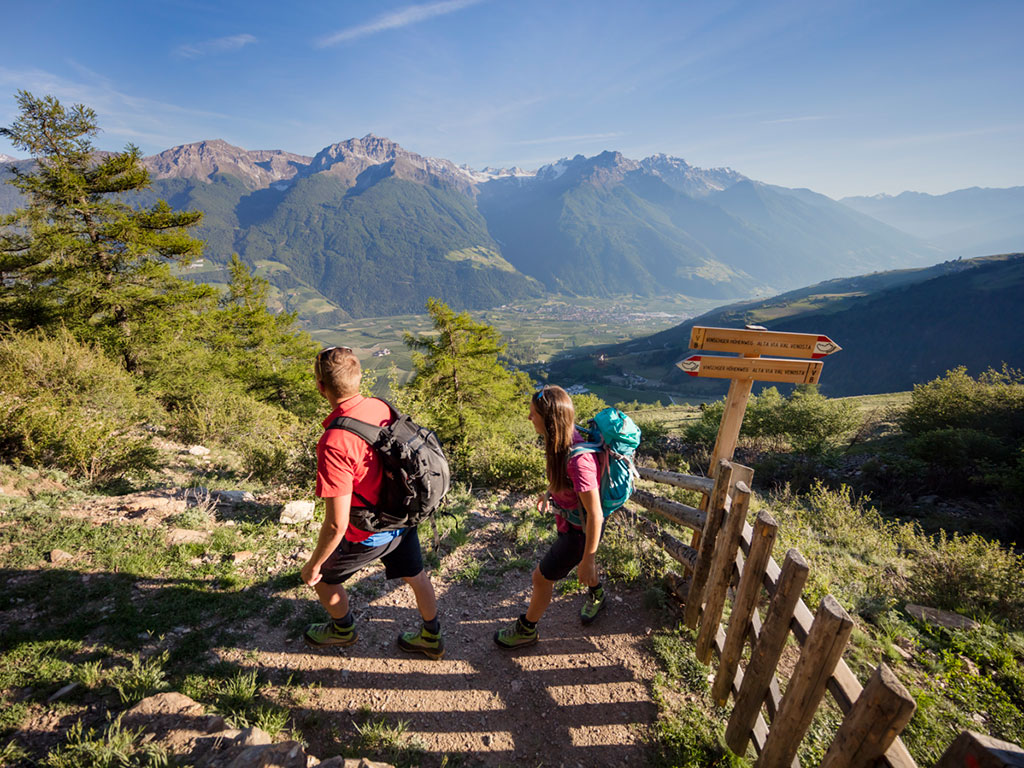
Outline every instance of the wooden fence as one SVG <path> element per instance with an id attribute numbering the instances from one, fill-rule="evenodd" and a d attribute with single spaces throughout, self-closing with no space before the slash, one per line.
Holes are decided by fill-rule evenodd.
<path id="1" fill-rule="evenodd" d="M 641 478 L 703 493 L 701 508 L 692 507 L 637 489 L 631 500 L 665 519 L 696 531 L 688 545 L 642 518 L 639 527 L 656 540 L 689 572 L 689 579 L 669 573 L 668 584 L 684 605 L 683 623 L 697 630 L 696 656 L 707 665 L 715 654 L 719 657 L 711 695 L 723 707 L 732 695 L 735 703 L 726 730 L 726 742 L 735 754 L 744 755 L 751 741 L 758 755 L 757 768 L 799 766 L 797 751 L 827 690 L 845 716 L 821 765 L 829 768 L 886 765 L 896 768 L 915 768 L 915 763 L 898 736 L 916 710 L 914 700 L 887 666 L 881 663 L 864 687 L 841 658 L 853 626 L 852 619 L 832 596 L 825 596 L 813 614 L 800 597 L 810 568 L 796 549 L 786 552 L 781 568 L 772 556 L 778 525 L 768 512 L 760 511 L 753 526 L 746 522 L 753 475 L 751 468 L 722 460 L 711 479 L 638 467 Z M 790 632 L 801 646 L 800 655 L 783 694 L 776 670 Z M 734 588 L 728 625 L 721 623 L 730 588 Z M 758 609 L 763 587 L 771 599 L 763 618 Z M 752 647 L 745 669 L 740 664 L 748 641 Z"/>

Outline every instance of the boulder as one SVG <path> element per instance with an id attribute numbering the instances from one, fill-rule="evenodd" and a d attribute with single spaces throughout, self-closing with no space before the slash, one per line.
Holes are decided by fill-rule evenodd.
<path id="1" fill-rule="evenodd" d="M 206 714 L 204 706 L 184 695 L 176 692 L 164 692 L 145 698 L 126 712 L 123 717 L 123 722 L 126 727 L 143 730 L 154 739 L 158 740 L 171 751 L 179 754 L 191 751 L 198 740 L 207 734 L 222 730 L 225 724 L 223 717 Z"/>
<path id="2" fill-rule="evenodd" d="M 188 454 L 195 456 L 205 456 L 210 453 L 210 449 L 200 445 L 192 445 L 188 450 Z"/>
<path id="3" fill-rule="evenodd" d="M 58 690 L 47 699 L 47 703 L 51 703 L 60 699 L 77 689 L 79 686 L 79 682 L 73 682 L 64 686 Z"/>
<path id="4" fill-rule="evenodd" d="M 49 552 L 48 558 L 49 562 L 55 565 L 61 565 L 73 559 L 73 555 L 60 549 L 54 549 Z"/>
<path id="5" fill-rule="evenodd" d="M 275 744 L 252 746 L 246 747 L 227 764 L 227 768 L 307 768 L 307 755 L 302 745 L 294 741 L 286 741 Z"/>
<path id="6" fill-rule="evenodd" d="M 314 515 L 314 502 L 310 501 L 291 501 L 284 505 L 279 520 L 282 525 L 294 525 L 303 523 L 312 520 Z"/>
<path id="7" fill-rule="evenodd" d="M 153 491 L 130 495 L 123 498 L 119 507 L 130 517 L 137 517 L 150 513 L 162 516 L 168 516 L 184 512 L 188 505 L 187 501 L 179 491 Z"/>
<path id="8" fill-rule="evenodd" d="M 236 746 L 246 746 L 244 747 L 269 745 L 274 742 L 268 733 L 257 727 L 249 727 L 241 731 L 234 741 Z"/>
<path id="9" fill-rule="evenodd" d="M 192 543 L 205 543 L 209 537 L 209 533 L 195 530 L 178 528 L 172 528 L 167 535 L 167 542 L 172 545 Z"/>
<path id="10" fill-rule="evenodd" d="M 908 614 L 919 621 L 930 624 L 956 630 L 972 630 L 981 627 L 979 623 L 969 618 L 956 613 L 913 604 L 907 604 L 905 609 Z"/>
<path id="11" fill-rule="evenodd" d="M 250 491 L 232 490 L 211 490 L 210 497 L 219 505 L 235 505 L 243 503 L 254 503 L 256 500 L 254 495 Z"/>

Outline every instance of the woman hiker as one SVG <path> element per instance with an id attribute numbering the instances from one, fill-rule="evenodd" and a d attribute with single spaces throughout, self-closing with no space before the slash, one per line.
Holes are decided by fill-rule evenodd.
<path id="1" fill-rule="evenodd" d="M 575 412 L 571 397 L 559 386 L 547 386 L 533 394 L 529 407 L 529 418 L 537 433 L 544 438 L 548 490 L 537 498 L 537 509 L 543 512 L 549 508 L 549 500 L 555 505 L 556 540 L 532 574 L 532 592 L 528 610 L 509 626 L 497 631 L 494 636 L 495 643 L 502 648 L 513 649 L 534 643 L 538 640 L 537 624 L 551 602 L 554 584 L 564 578 L 576 566 L 578 580 L 590 588 L 580 614 L 583 624 L 590 624 L 604 606 L 605 594 L 598 577 L 595 555 L 601 538 L 604 519 L 600 502 L 599 481 L 600 477 L 599 454 L 584 451 L 570 458 L 572 446 L 585 440 L 575 426 Z"/>

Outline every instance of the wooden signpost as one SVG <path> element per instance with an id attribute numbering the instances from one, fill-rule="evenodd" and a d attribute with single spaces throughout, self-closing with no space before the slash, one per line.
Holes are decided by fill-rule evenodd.
<path id="1" fill-rule="evenodd" d="M 799 384 L 817 384 L 823 365 L 818 359 L 840 350 L 840 346 L 824 335 L 768 331 L 760 327 L 737 329 L 696 326 L 691 331 L 690 347 L 697 350 L 738 353 L 740 357 L 693 355 L 676 364 L 690 376 L 731 379 L 722 419 L 709 465 L 709 475 L 714 478 L 721 460 L 732 460 L 746 408 L 755 380 Z M 760 357 L 765 352 L 801 359 L 796 360 Z M 691 546 L 696 549 L 700 542 L 700 531 L 693 534 Z M 707 496 L 701 509 L 706 509 Z"/>
<path id="2" fill-rule="evenodd" d="M 690 376 L 731 379 L 726 405 L 710 464 L 710 474 L 714 475 L 720 459 L 732 459 L 746 407 L 755 380 L 799 384 L 817 384 L 823 365 L 819 359 L 840 350 L 840 346 L 825 335 L 768 331 L 762 328 L 737 329 L 696 326 L 691 331 L 690 347 L 697 350 L 738 353 L 741 357 L 693 355 L 676 364 Z M 766 353 L 801 359 L 795 360 L 761 356 Z"/>
<path id="3" fill-rule="evenodd" d="M 691 333 L 690 348 L 711 351 L 730 352 L 751 356 L 759 356 L 767 354 L 801 358 L 819 359 L 841 349 L 830 337 L 814 334 L 776 332 L 764 330 L 715 328 L 696 326 Z"/>

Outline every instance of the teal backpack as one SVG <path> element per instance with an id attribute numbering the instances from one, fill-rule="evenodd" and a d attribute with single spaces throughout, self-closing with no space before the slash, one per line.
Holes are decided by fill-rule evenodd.
<path id="1" fill-rule="evenodd" d="M 629 499 L 634 487 L 634 477 L 638 476 L 633 463 L 633 456 L 641 438 L 641 431 L 629 416 L 614 408 L 608 407 L 596 414 L 587 427 L 577 427 L 584 436 L 586 441 L 573 446 L 569 454 L 569 458 L 585 453 L 603 454 L 604 464 L 600 479 L 600 497 L 603 514 L 606 519 Z M 582 526 L 580 509 L 567 511 L 566 517 L 570 523 Z"/>

